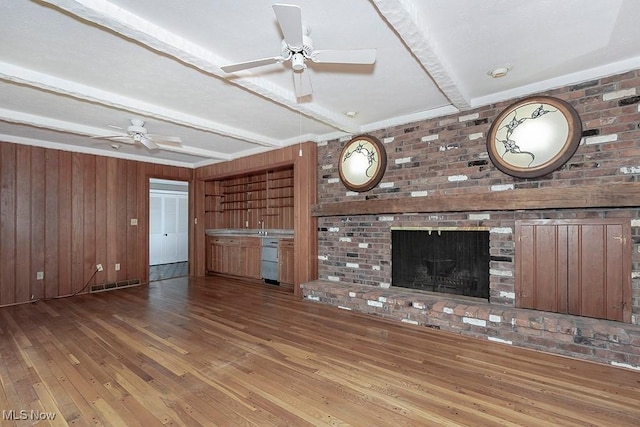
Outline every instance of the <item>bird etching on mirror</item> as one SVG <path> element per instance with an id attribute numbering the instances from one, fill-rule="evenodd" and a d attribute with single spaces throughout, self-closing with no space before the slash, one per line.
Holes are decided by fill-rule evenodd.
<path id="1" fill-rule="evenodd" d="M 556 110 L 549 110 L 545 109 L 543 104 L 542 104 L 532 112 L 530 117 L 517 118 L 517 111 L 515 111 L 512 120 L 503 127 L 507 128 L 505 140 L 495 139 L 504 145 L 506 151 L 501 155 L 502 159 L 507 153 L 516 154 L 523 154 L 531 156 L 531 160 L 526 167 L 529 167 L 535 159 L 535 154 L 531 152 L 521 150 L 516 141 L 511 138 L 511 136 L 518 126 L 522 125 L 525 121 L 539 118 L 548 113 L 558 111 Z"/>
<path id="2" fill-rule="evenodd" d="M 355 149 L 351 151 L 347 151 L 343 159 L 343 163 L 348 159 L 355 153 L 361 154 L 366 157 L 368 162 L 368 166 L 365 171 L 365 175 L 370 178 L 371 176 L 369 172 L 371 168 L 376 162 L 376 155 L 375 151 L 371 151 L 365 147 L 363 143 L 359 143 Z"/>

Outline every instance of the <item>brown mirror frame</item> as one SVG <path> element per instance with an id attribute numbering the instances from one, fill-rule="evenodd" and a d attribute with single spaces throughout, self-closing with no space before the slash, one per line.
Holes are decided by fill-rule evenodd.
<path id="1" fill-rule="evenodd" d="M 582 123 L 576 110 L 566 101 L 548 96 L 532 96 L 511 104 L 500 113 L 491 126 L 487 139 L 487 151 L 492 162 L 499 170 L 514 177 L 531 178 L 543 176 L 563 166 L 573 155 L 579 146 L 582 134 Z"/>
<path id="2" fill-rule="evenodd" d="M 376 186 L 382 178 L 386 170 L 387 158 L 385 149 L 381 142 L 375 137 L 368 135 L 360 135 L 353 138 L 345 144 L 340 154 L 338 167 L 341 181 L 347 189 L 357 192 L 361 192 L 368 191 Z"/>

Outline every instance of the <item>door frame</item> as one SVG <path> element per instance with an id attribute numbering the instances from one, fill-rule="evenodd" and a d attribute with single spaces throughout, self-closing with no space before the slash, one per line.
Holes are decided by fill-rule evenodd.
<path id="1" fill-rule="evenodd" d="M 192 186 L 192 180 L 185 180 L 174 178 L 160 177 L 151 175 L 147 177 L 146 207 L 147 205 L 146 214 L 147 228 L 146 232 L 147 272 L 147 278 L 149 277 L 150 259 L 150 233 L 151 235 L 150 220 L 151 211 L 150 206 L 150 199 L 152 188 L 152 183 L 171 185 L 175 185 L 175 183 L 180 183 L 179 185 L 184 188 L 187 195 L 187 245 L 188 251 L 187 260 L 189 267 L 189 275 L 192 275 L 194 234 L 193 227 L 190 225 L 193 223 L 192 218 L 194 210 L 193 207 L 194 198 Z"/>

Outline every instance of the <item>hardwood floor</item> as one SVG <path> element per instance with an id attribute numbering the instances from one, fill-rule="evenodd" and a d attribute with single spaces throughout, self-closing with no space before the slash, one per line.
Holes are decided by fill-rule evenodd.
<path id="1" fill-rule="evenodd" d="M 329 425 L 376 426 L 505 425 L 544 426 L 638 426 L 640 422 L 640 372 L 590 363 L 388 321 L 301 300 L 276 288 L 213 277 L 201 279 L 171 279 L 138 287 L 9 307 L 0 308 L 0 409 L 4 410 L 1 425 L 30 425 L 35 418 L 55 414 L 54 420 L 41 420 L 39 425 L 102 425 L 125 426 L 182 425 L 231 426 Z"/>

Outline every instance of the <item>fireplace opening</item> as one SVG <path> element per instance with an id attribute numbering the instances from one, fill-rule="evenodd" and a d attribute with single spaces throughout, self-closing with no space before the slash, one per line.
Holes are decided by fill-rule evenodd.
<path id="1" fill-rule="evenodd" d="M 473 230 L 439 230 L 392 230 L 392 285 L 406 288 L 489 299 L 489 232 Z"/>

